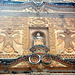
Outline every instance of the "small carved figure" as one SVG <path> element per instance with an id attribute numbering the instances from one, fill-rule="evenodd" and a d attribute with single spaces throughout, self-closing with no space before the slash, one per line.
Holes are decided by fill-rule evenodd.
<path id="1" fill-rule="evenodd" d="M 37 33 L 34 39 L 34 45 L 43 45 L 43 37 L 41 37 L 40 33 Z"/>
<path id="2" fill-rule="evenodd" d="M 21 34 L 17 31 L 14 31 L 10 28 L 9 28 L 5 31 L 1 32 L 0 36 L 1 38 L 0 37 L 0 42 L 1 44 L 4 40 L 2 51 L 3 50 L 7 47 L 7 48 L 11 47 L 14 51 L 16 53 L 18 53 L 13 46 L 13 41 L 17 44 L 21 45 L 23 44 L 19 43 L 19 34 Z M 0 53 L 2 53 L 1 51 Z M 4 35 L 5 35 L 5 36 L 4 37 Z"/>
<path id="3" fill-rule="evenodd" d="M 66 29 L 67 30 L 61 33 L 58 34 L 63 34 L 64 36 L 61 35 L 60 36 L 59 35 L 57 39 L 61 39 L 61 41 L 60 40 L 58 46 L 64 41 L 65 45 L 64 48 L 69 50 L 71 50 L 71 49 L 75 50 L 73 44 L 72 44 L 72 41 L 75 42 L 75 36 L 73 36 L 73 37 L 70 35 L 75 34 L 75 32 L 71 32 L 69 29 Z M 64 37 L 64 36 L 66 36 Z M 70 49 L 70 48 L 72 48 Z"/>

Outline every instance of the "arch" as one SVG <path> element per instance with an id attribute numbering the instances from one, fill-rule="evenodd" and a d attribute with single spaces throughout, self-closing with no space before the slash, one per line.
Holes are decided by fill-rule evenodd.
<path id="1" fill-rule="evenodd" d="M 37 33 L 40 33 L 42 37 L 45 37 L 45 33 L 41 31 L 36 31 L 32 33 L 32 36 L 36 36 Z"/>

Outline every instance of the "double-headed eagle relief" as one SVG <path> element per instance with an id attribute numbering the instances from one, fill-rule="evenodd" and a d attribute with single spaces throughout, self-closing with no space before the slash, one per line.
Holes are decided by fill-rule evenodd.
<path id="1" fill-rule="evenodd" d="M 57 39 L 61 39 L 62 40 L 57 42 L 59 42 L 58 45 L 59 46 L 64 40 L 65 45 L 64 46 L 64 50 L 65 50 L 69 53 L 73 52 L 74 50 L 75 52 L 75 49 L 73 43 L 74 42 L 75 44 L 75 34 L 74 36 L 75 32 L 72 32 L 68 29 L 67 29 L 63 32 L 59 33 L 59 37 L 58 35 Z M 62 36 L 63 35 L 65 36 Z"/>
<path id="2" fill-rule="evenodd" d="M 14 31 L 10 28 L 7 29 L 7 30 L 0 33 L 0 43 L 4 42 L 3 43 L 2 51 L 0 51 L 0 53 L 3 53 L 3 51 L 8 53 L 12 52 L 13 49 L 15 53 L 18 53 L 15 48 L 14 49 L 13 42 L 14 42 L 19 45 L 23 45 L 19 42 L 20 36 L 20 35 L 19 31 Z"/>

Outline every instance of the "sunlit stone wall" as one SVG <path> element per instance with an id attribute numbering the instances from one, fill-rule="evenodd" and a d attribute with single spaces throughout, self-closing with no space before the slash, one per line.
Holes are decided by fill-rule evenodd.
<path id="1" fill-rule="evenodd" d="M 38 27 L 39 29 L 44 28 L 48 28 L 48 33 L 46 34 L 49 34 L 49 39 L 48 37 L 49 42 L 48 43 L 48 47 L 50 48 L 50 52 L 48 53 L 56 55 L 59 54 L 66 54 L 75 55 L 75 46 L 74 37 L 75 29 L 74 31 L 75 27 L 75 19 L 73 18 L 52 18 L 34 17 L 33 18 L 29 17 L 12 17 L 6 16 L 8 17 L 4 16 L 6 17 L 0 17 L 0 58 L 12 58 L 12 57 L 14 58 L 24 55 L 30 54 L 29 48 L 30 49 L 29 45 L 30 43 L 29 39 L 31 38 L 30 35 L 30 31 L 29 27 L 35 28 Z M 66 31 L 67 28 L 70 31 Z M 66 40 L 67 38 L 67 44 L 66 42 L 65 38 Z M 68 32 L 70 33 L 67 33 Z"/>

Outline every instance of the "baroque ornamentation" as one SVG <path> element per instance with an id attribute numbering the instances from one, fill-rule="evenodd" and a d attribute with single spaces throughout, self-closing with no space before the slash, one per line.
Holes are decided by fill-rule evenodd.
<path id="1" fill-rule="evenodd" d="M 2 54 L 4 53 L 0 54 L 0 58 L 19 58 L 21 56 L 17 54 Z"/>
<path id="2" fill-rule="evenodd" d="M 65 50 L 69 53 L 73 52 L 73 49 L 75 52 L 75 49 L 72 42 L 75 42 L 75 36 L 71 36 L 74 34 L 75 34 L 75 32 L 71 32 L 69 29 L 65 29 L 67 30 L 58 34 L 63 34 L 65 36 L 60 35 L 56 38 L 61 39 L 61 41 L 59 41 L 58 47 L 64 40 L 65 45 L 64 46 Z"/>
<path id="3" fill-rule="evenodd" d="M 40 33 L 37 33 L 35 37 L 33 38 L 34 42 L 34 45 L 44 45 L 44 43 L 43 40 L 44 42 L 42 35 L 41 37 Z"/>
<path id="4" fill-rule="evenodd" d="M 50 64 L 52 60 L 50 55 L 46 54 L 42 56 L 42 62 L 47 63 L 45 64 Z"/>
<path id="5" fill-rule="evenodd" d="M 34 10 L 31 6 L 30 8 L 26 8 L 22 10 L 18 10 L 18 11 L 22 11 L 31 12 L 59 12 L 51 9 L 47 9 L 47 8 L 42 9 L 39 7 L 35 9 Z M 10 10 L 9 9 L 9 11 L 10 11 Z M 13 9 L 13 11 L 14 11 L 14 10 Z M 16 11 L 17 11 L 17 10 L 16 9 Z"/>
<path id="6" fill-rule="evenodd" d="M 55 32 L 53 27 L 49 27 L 49 35 L 50 47 L 50 53 L 54 54 L 55 55 L 56 55 L 56 51 L 55 40 Z"/>
<path id="7" fill-rule="evenodd" d="M 50 67 L 67 67 L 67 66 L 60 63 L 56 61 L 52 61 L 50 65 Z"/>
<path id="8" fill-rule="evenodd" d="M 44 45 L 37 45 L 33 46 L 30 50 L 31 52 L 36 53 L 36 52 L 39 53 L 39 52 L 42 53 L 40 52 L 46 53 L 51 50 L 46 46 Z"/>
<path id="9" fill-rule="evenodd" d="M 14 42 L 19 45 L 23 45 L 19 42 L 20 37 L 19 34 L 21 34 L 17 31 L 14 31 L 10 28 L 9 28 L 5 31 L 1 32 L 0 37 L 1 35 L 0 39 L 0 43 L 4 42 L 3 45 L 2 51 L 3 50 L 5 52 L 9 53 L 13 51 L 13 49 L 15 53 L 18 53 L 15 48 L 14 49 L 13 42 Z M 0 53 L 2 53 L 1 51 Z"/>
<path id="10" fill-rule="evenodd" d="M 33 56 L 32 54 L 29 58 L 29 62 L 33 64 L 36 64 L 40 62 L 40 56 L 35 54 Z"/>
<path id="11" fill-rule="evenodd" d="M 48 27 L 48 20 L 47 20 L 44 18 L 31 18 L 30 17 L 29 22 L 30 27 Z"/>
<path id="12" fill-rule="evenodd" d="M 29 62 L 27 61 L 23 61 L 11 67 L 12 68 L 20 68 L 29 67 Z"/>
<path id="13" fill-rule="evenodd" d="M 29 47 L 29 28 L 28 19 L 30 18 L 24 18 L 26 19 L 24 24 L 25 24 L 23 28 L 23 48 L 24 50 L 23 55 L 25 55 L 30 54 Z"/>

